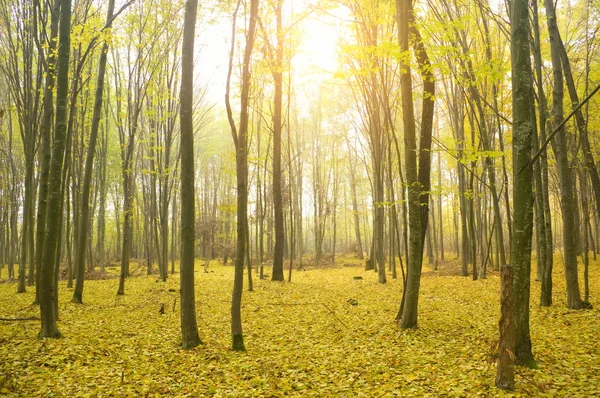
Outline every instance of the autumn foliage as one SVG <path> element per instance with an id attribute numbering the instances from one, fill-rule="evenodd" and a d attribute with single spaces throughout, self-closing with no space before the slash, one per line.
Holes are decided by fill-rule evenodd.
<path id="1" fill-rule="evenodd" d="M 203 345 L 189 352 L 181 349 L 178 278 L 169 278 L 166 283 L 156 282 L 156 276 L 131 277 L 126 296 L 114 296 L 117 279 L 86 281 L 87 301 L 83 306 L 68 302 L 72 292 L 60 281 L 60 329 L 65 338 L 38 341 L 39 321 L 0 321 L 0 395 L 15 396 L 218 396 L 504 396 L 494 386 L 499 300 L 499 276 L 495 273 L 476 281 L 458 276 L 459 264 L 443 263 L 438 272 L 424 266 L 420 304 L 419 329 L 402 331 L 394 321 L 402 291 L 400 279 L 379 285 L 376 272 L 363 271 L 361 267 L 337 267 L 296 272 L 293 283 L 276 283 L 256 278 L 253 292 L 244 294 L 243 307 L 247 354 L 230 351 L 230 307 L 233 267 L 211 264 L 208 274 L 197 263 L 196 280 L 197 319 Z M 531 307 L 531 332 L 538 369 L 516 368 L 516 396 L 598 396 L 600 389 L 597 371 L 600 366 L 598 333 L 600 322 L 598 311 L 573 311 L 565 308 L 566 296 L 560 256 L 555 257 L 555 307 Z M 39 309 L 31 305 L 34 291 L 15 296 L 14 285 L 0 283 L 0 318 L 38 317 Z M 600 288 L 599 262 L 591 262 L 591 292 Z M 532 296 L 539 296 L 540 285 L 532 282 Z"/>

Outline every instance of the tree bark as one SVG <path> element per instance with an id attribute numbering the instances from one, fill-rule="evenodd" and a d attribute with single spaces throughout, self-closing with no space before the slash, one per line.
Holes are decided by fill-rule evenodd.
<path id="1" fill-rule="evenodd" d="M 247 231 L 248 226 L 247 215 L 248 193 L 248 145 L 247 141 L 248 135 L 248 106 L 251 76 L 250 71 L 250 62 L 254 44 L 256 23 L 258 18 L 258 6 L 259 0 L 251 0 L 248 29 L 246 35 L 246 41 L 243 60 L 239 131 L 236 131 L 229 102 L 229 89 L 234 47 L 232 42 L 226 92 L 226 101 L 228 117 L 236 150 L 237 212 L 237 241 L 234 282 L 232 298 L 231 315 L 232 351 L 245 351 L 241 318 L 241 303 L 243 288 L 243 275 L 248 239 Z M 234 21 L 237 14 L 237 8 L 234 17 Z"/>
<path id="2" fill-rule="evenodd" d="M 552 216 L 550 206 L 548 184 L 548 170 L 547 151 L 543 151 L 540 157 L 539 165 L 541 176 L 540 186 L 544 216 L 544 224 L 545 244 L 544 248 L 545 253 L 542 274 L 542 282 L 540 300 L 540 306 L 551 306 L 552 302 L 552 285 L 553 251 Z M 533 56 L 535 67 L 535 71 L 536 85 L 538 90 L 539 112 L 539 142 L 546 142 L 546 126 L 550 125 L 547 121 L 547 105 L 543 82 L 540 32 L 538 18 L 538 7 L 537 2 L 532 2 L 533 12 L 532 18 L 534 38 L 534 47 Z"/>
<path id="3" fill-rule="evenodd" d="M 180 96 L 180 126 L 181 132 L 180 136 L 181 174 L 181 250 L 180 273 L 180 301 L 182 341 L 182 349 L 189 349 L 201 344 L 198 332 L 195 307 L 194 272 L 195 221 L 194 164 L 193 135 L 193 79 L 194 45 L 197 5 L 197 0 L 187 0 L 185 7 L 184 28 L 182 50 L 182 74 Z"/>
<path id="4" fill-rule="evenodd" d="M 404 329 L 409 328 L 415 328 L 417 324 L 418 296 L 420 282 L 422 251 L 422 216 L 420 206 L 421 187 L 418 180 L 416 132 L 412 91 L 412 84 L 411 69 L 409 64 L 401 61 L 400 66 L 401 74 L 400 78 L 404 135 L 405 151 L 406 177 L 408 188 L 408 202 L 410 235 L 409 240 L 409 256 L 407 268 L 408 272 L 406 286 L 404 294 L 404 303 L 399 326 Z M 412 0 L 396 0 L 396 8 L 400 51 L 406 54 L 409 50 L 409 22 L 412 18 Z"/>
<path id="5" fill-rule="evenodd" d="M 575 239 L 575 208 L 573 186 L 573 180 L 567 153 L 568 149 L 568 139 L 563 125 L 556 136 L 553 147 L 556 157 L 560 183 L 563 221 L 563 232 L 565 271 L 565 275 L 567 290 L 568 307 L 572 309 L 583 309 L 583 304 L 580 294 L 577 270 L 577 243 Z M 545 4 L 550 42 L 551 57 L 553 69 L 553 111 L 555 127 L 561 126 L 564 117 L 563 106 L 563 76 L 560 52 L 560 39 L 553 0 L 545 0 Z"/>
<path id="6" fill-rule="evenodd" d="M 531 76 L 531 66 L 529 46 L 529 19 L 527 2 L 522 0 L 515 0 L 511 14 L 511 30 L 512 88 L 513 126 L 513 210 L 514 217 L 511 250 L 511 257 L 514 270 L 515 340 L 515 348 L 514 355 L 517 363 L 533 367 L 535 363 L 532 352 L 529 325 L 529 310 L 531 249 L 533 230 L 533 168 L 531 162 L 535 117 L 533 113 L 533 86 Z"/>
<path id="7" fill-rule="evenodd" d="M 273 262 L 272 277 L 272 281 L 284 281 L 284 276 L 283 267 L 284 231 L 283 208 L 282 185 L 281 154 L 282 122 L 282 94 L 283 44 L 282 17 L 283 0 L 277 0 L 275 7 L 276 9 L 277 39 L 276 58 L 273 73 L 275 87 L 274 100 L 273 133 L 273 201 L 275 224 L 275 241 Z"/>
<path id="8" fill-rule="evenodd" d="M 55 119 L 54 142 L 49 178 L 46 229 L 46 235 L 44 241 L 44 248 L 40 273 L 40 305 L 41 323 L 40 338 L 57 338 L 61 336 L 57 326 L 53 300 L 54 290 L 54 271 L 61 216 L 61 185 L 63 162 L 66 144 L 69 76 L 70 36 L 71 0 L 61 0 L 58 56 L 57 60 L 56 95 L 57 102 Z"/>
<path id="9" fill-rule="evenodd" d="M 88 228 L 90 191 L 92 179 L 93 166 L 100 120 L 101 116 L 104 86 L 104 78 L 106 69 L 108 46 L 106 41 L 102 48 L 99 61 L 97 80 L 91 128 L 84 174 L 82 191 L 81 196 L 81 214 L 79 218 L 79 238 L 77 244 L 75 259 L 75 267 L 77 270 L 77 276 L 73 295 L 72 302 L 81 304 L 83 291 L 85 272 L 85 250 L 88 239 Z M 111 22 L 114 10 L 114 0 L 110 0 L 108 5 L 107 18 L 106 18 L 108 26 Z"/>
<path id="10" fill-rule="evenodd" d="M 50 36 L 48 43 L 48 48 L 47 67 L 44 87 L 43 102 L 43 112 L 40 133 L 40 145 L 39 149 L 41 166 L 39 180 L 38 206 L 36 232 L 36 248 L 35 253 L 36 275 L 36 295 L 35 302 L 39 304 L 40 284 L 40 270 L 44 244 L 46 215 L 47 217 L 48 182 L 51 159 L 52 127 L 54 111 L 54 88 L 56 77 L 56 47 L 58 31 L 60 4 L 60 0 L 54 0 L 51 11 Z"/>
<path id="11" fill-rule="evenodd" d="M 513 285 L 512 264 L 507 264 L 501 266 L 501 316 L 499 324 L 500 330 L 500 336 L 498 348 L 498 353 L 496 383 L 497 387 L 504 390 L 514 390 L 514 362 L 515 334 Z"/>

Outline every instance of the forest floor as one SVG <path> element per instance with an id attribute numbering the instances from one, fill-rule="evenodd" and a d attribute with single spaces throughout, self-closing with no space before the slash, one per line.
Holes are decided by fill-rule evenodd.
<path id="1" fill-rule="evenodd" d="M 180 348 L 178 275 L 171 275 L 166 283 L 157 282 L 157 276 L 134 277 L 126 280 L 126 296 L 116 296 L 118 279 L 85 281 L 84 306 L 70 303 L 72 292 L 60 281 L 60 329 L 63 339 L 38 341 L 39 321 L 0 321 L 0 396 L 120 396 L 215 396 L 219 397 L 272 396 L 366 397 L 385 396 L 546 396 L 583 397 L 600 396 L 600 261 L 590 265 L 590 287 L 593 310 L 575 311 L 567 310 L 562 261 L 557 255 L 554 270 L 554 307 L 539 308 L 540 285 L 532 278 L 531 333 L 538 369 L 517 368 L 515 393 L 505 394 L 494 387 L 496 369 L 492 356 L 497 338 L 499 313 L 499 276 L 493 273 L 483 280 L 447 275 L 459 266 L 453 261 L 437 272 L 425 267 L 419 306 L 419 329 L 402 332 L 394 321 L 401 297 L 401 280 L 390 280 L 384 285 L 377 284 L 377 274 L 358 267 L 333 267 L 294 272 L 292 283 L 278 283 L 254 278 L 254 292 L 244 291 L 242 312 L 247 353 L 230 352 L 230 305 L 234 267 L 212 264 L 207 274 L 197 262 L 196 285 L 198 324 L 203 345 L 187 352 Z M 38 308 L 32 305 L 34 289 L 18 295 L 14 284 L 0 283 L 0 318 L 39 316 Z"/>

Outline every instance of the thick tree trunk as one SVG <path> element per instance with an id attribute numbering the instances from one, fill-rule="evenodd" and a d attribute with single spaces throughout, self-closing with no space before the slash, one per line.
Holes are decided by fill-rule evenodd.
<path id="1" fill-rule="evenodd" d="M 515 349 L 514 354 L 516 362 L 528 366 L 535 366 L 532 350 L 529 326 L 530 277 L 531 252 L 533 229 L 533 168 L 531 162 L 535 117 L 533 113 L 533 85 L 531 77 L 531 65 L 528 36 L 529 32 L 529 19 L 527 2 L 522 0 L 516 0 L 513 7 L 511 16 L 512 20 L 511 31 L 512 35 L 511 52 L 512 59 L 513 119 L 513 205 L 514 213 L 511 255 L 514 273 L 515 337 Z"/>
<path id="2" fill-rule="evenodd" d="M 501 266 L 501 316 L 499 324 L 500 330 L 500 335 L 498 349 L 498 353 L 496 383 L 497 387 L 504 390 L 514 390 L 514 362 L 515 334 L 513 285 L 512 264 L 507 264 Z"/>

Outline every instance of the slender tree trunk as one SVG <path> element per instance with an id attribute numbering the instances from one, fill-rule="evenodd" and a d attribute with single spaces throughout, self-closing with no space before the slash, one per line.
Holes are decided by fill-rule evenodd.
<path id="1" fill-rule="evenodd" d="M 72 302 L 78 303 L 82 304 L 82 297 L 85 273 L 85 250 L 88 238 L 91 239 L 88 235 L 88 227 L 90 191 L 92 179 L 93 166 L 100 120 L 101 116 L 104 85 L 104 77 L 106 68 L 108 47 L 108 43 L 105 42 L 101 51 L 99 63 L 95 96 L 93 114 L 87 155 L 84 174 L 83 185 L 81 196 L 81 212 L 79 220 L 79 236 L 75 259 L 75 266 L 77 270 L 77 277 Z M 109 1 L 107 16 L 107 24 L 111 23 L 114 10 L 114 0 Z"/>
<path id="2" fill-rule="evenodd" d="M 234 42 L 232 45 L 226 91 L 226 103 L 228 117 L 236 150 L 237 212 L 237 244 L 235 266 L 234 284 L 232 297 L 231 316 L 232 350 L 237 351 L 245 351 L 241 318 L 241 303 L 243 287 L 243 277 L 245 254 L 247 249 L 248 235 L 247 231 L 248 226 L 247 215 L 248 185 L 248 145 L 247 141 L 248 135 L 248 105 L 250 86 L 250 64 L 255 35 L 256 24 L 258 17 L 258 0 L 251 0 L 250 7 L 249 22 L 245 44 L 242 78 L 239 131 L 236 130 L 229 101 L 229 94 L 230 80 L 233 58 Z M 237 15 L 237 7 L 234 16 L 234 22 Z M 235 32 L 235 25 L 231 31 Z"/>
<path id="3" fill-rule="evenodd" d="M 538 281 L 543 281 L 544 277 L 544 269 L 548 261 L 546 257 L 548 253 L 547 254 L 546 230 L 545 232 L 546 225 L 544 207 L 545 209 L 542 178 L 542 172 L 539 161 L 534 166 L 535 194 L 535 213 L 536 239 L 537 262 L 536 279 Z M 533 145 L 533 149 L 536 153 L 539 149 L 539 142 L 536 125 L 534 122 Z M 533 113 L 535 114 L 535 104 L 531 104 Z"/>
<path id="4" fill-rule="evenodd" d="M 176 227 L 177 225 L 176 221 L 177 211 L 177 200 L 173 200 L 171 218 L 172 221 L 171 226 L 171 274 L 175 274 L 175 261 L 176 257 L 175 244 L 177 236 L 176 231 L 177 231 Z"/>
<path id="5" fill-rule="evenodd" d="M 596 204 L 596 211 L 600 213 L 600 177 L 595 163 L 588 136 L 587 125 L 581 108 L 575 112 L 575 119 L 581 142 L 586 170 L 590 178 Z M 563 68 L 565 80 L 571 101 L 572 108 L 575 109 L 579 104 L 579 98 L 571 69 L 569 58 L 561 37 L 557 34 L 558 47 Z"/>
<path id="6" fill-rule="evenodd" d="M 19 269 L 17 293 L 25 293 L 26 291 L 25 283 L 26 269 L 29 251 L 29 243 L 30 229 L 34 227 L 31 222 L 32 204 L 33 166 L 33 159 L 28 159 L 25 167 L 25 179 L 24 183 L 25 187 L 24 191 L 23 212 L 22 233 L 20 253 Z"/>
<path id="7" fill-rule="evenodd" d="M 432 251 L 434 270 L 438 270 L 438 251 L 437 230 L 435 212 L 435 204 L 433 199 L 431 199 L 430 202 L 431 215 L 430 224 L 430 231 L 429 235 L 431 236 L 429 245 L 432 247 Z M 431 261 L 430 264 L 431 266 Z"/>
<path id="8" fill-rule="evenodd" d="M 422 221 L 420 205 L 420 197 L 421 191 L 418 181 L 416 134 L 414 111 L 412 93 L 412 84 L 411 69 L 409 64 L 402 61 L 400 66 L 401 74 L 400 78 L 405 151 L 406 177 L 408 188 L 408 201 L 410 236 L 407 284 L 404 295 L 404 304 L 400 316 L 400 328 L 413 328 L 417 327 L 417 311 L 422 252 Z M 396 7 L 400 50 L 406 54 L 409 50 L 409 22 L 412 18 L 412 0 L 396 0 Z"/>
<path id="9" fill-rule="evenodd" d="M 69 72 L 70 38 L 71 0 L 61 0 L 58 56 L 57 60 L 56 95 L 57 104 L 53 151 L 49 177 L 46 230 L 40 275 L 40 303 L 41 325 L 39 337 L 44 338 L 56 338 L 61 336 L 57 326 L 53 300 L 54 292 L 54 271 L 60 224 L 61 215 L 61 185 L 63 162 L 66 144 L 68 100 Z"/>
<path id="10" fill-rule="evenodd" d="M 361 238 L 360 227 L 360 220 L 358 206 L 357 202 L 356 187 L 356 169 L 355 162 L 350 161 L 350 172 L 351 182 L 350 180 L 351 188 L 352 202 L 352 206 L 354 218 L 354 226 L 357 245 L 358 258 L 363 260 L 363 250 Z"/>
<path id="11" fill-rule="evenodd" d="M 105 271 L 106 258 L 105 243 L 106 201 L 107 189 L 106 185 L 107 169 L 108 137 L 108 124 L 105 118 L 105 122 L 101 139 L 101 144 L 99 164 L 100 169 L 99 172 L 99 206 L 98 211 L 97 234 L 96 250 L 102 273 L 106 272 Z"/>
<path id="12" fill-rule="evenodd" d="M 54 89 L 56 74 L 56 48 L 60 8 L 60 0 L 54 0 L 51 12 L 50 35 L 50 39 L 48 42 L 48 48 L 47 67 L 44 87 L 43 102 L 43 112 L 40 133 L 40 161 L 41 167 L 39 179 L 39 186 L 36 231 L 36 249 L 35 253 L 36 275 L 36 295 L 35 302 L 39 304 L 40 284 L 40 269 L 44 245 L 46 214 L 47 214 L 48 184 L 49 172 L 51 160 L 52 127 L 54 112 Z"/>
<path id="13" fill-rule="evenodd" d="M 584 304 L 588 303 L 589 295 L 589 241 L 588 237 L 587 224 L 589 217 L 588 195 L 587 176 L 585 172 L 581 172 L 579 176 L 581 199 L 583 215 L 583 226 L 582 231 L 583 243 L 582 241 L 583 250 L 584 276 Z"/>
<path id="14" fill-rule="evenodd" d="M 284 230 L 282 186 L 281 151 L 282 121 L 282 96 L 283 86 L 282 82 L 283 54 L 283 39 L 282 22 L 283 0 L 277 0 L 276 5 L 277 42 L 275 68 L 273 74 L 275 87 L 273 129 L 273 200 L 275 224 L 275 242 L 272 275 L 272 281 L 284 281 L 284 276 L 283 268 Z"/>
<path id="15" fill-rule="evenodd" d="M 438 198 L 438 218 L 439 232 L 440 254 L 440 260 L 443 264 L 445 261 L 444 239 L 443 226 L 443 217 L 442 202 L 443 198 L 442 189 L 442 179 L 441 156 L 441 148 L 437 155 L 438 177 L 438 184 L 440 191 Z M 436 118 L 436 129 L 439 140 L 439 130 L 437 127 L 437 122 L 440 118 Z"/>
<path id="16" fill-rule="evenodd" d="M 540 157 L 539 166 L 541 173 L 541 183 L 540 185 L 543 202 L 543 207 L 545 227 L 545 261 L 543 265 L 542 284 L 541 288 L 540 303 L 541 306 L 550 306 L 552 303 L 552 280 L 553 258 L 553 245 L 552 218 L 549 197 L 548 168 L 547 151 L 543 151 Z M 534 46 L 533 57 L 535 65 L 535 70 L 536 84 L 538 89 L 539 111 L 539 142 L 546 142 L 546 127 L 550 125 L 547 121 L 547 106 L 543 83 L 540 32 L 538 18 L 538 7 L 537 2 L 532 2 L 533 12 L 532 16 L 534 37 Z"/>
<path id="17" fill-rule="evenodd" d="M 563 233 L 565 268 L 565 274 L 567 289 L 568 307 L 572 309 L 583 309 L 583 304 L 581 299 L 577 271 L 577 243 L 575 239 L 575 227 L 576 219 L 573 186 L 573 180 L 567 153 L 568 149 L 568 141 L 564 125 L 555 138 L 553 147 L 556 157 L 560 183 L 563 221 Z M 550 46 L 553 69 L 553 113 L 555 126 L 559 127 L 564 118 L 563 109 L 563 76 L 560 52 L 560 37 L 558 29 L 554 4 L 552 0 L 545 0 L 546 13 L 548 21 L 548 28 L 550 40 Z"/>
<path id="18" fill-rule="evenodd" d="M 197 0 L 187 0 L 185 7 L 184 28 L 182 50 L 182 74 L 180 96 L 180 126 L 181 132 L 180 136 L 181 174 L 181 251 L 180 274 L 180 301 L 182 341 L 182 349 L 189 349 L 201 344 L 196 321 L 194 281 L 195 210 L 193 130 L 193 77 L 194 43 L 197 7 Z"/>

